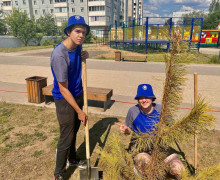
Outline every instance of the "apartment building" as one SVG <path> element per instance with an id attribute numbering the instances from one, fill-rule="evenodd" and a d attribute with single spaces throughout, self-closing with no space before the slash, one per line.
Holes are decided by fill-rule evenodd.
<path id="1" fill-rule="evenodd" d="M 86 22 L 89 24 L 93 33 L 98 36 L 105 31 L 109 30 L 110 25 L 115 26 L 116 23 L 119 27 L 127 19 L 128 13 L 128 0 L 0 0 L 0 9 L 2 9 L 5 15 L 10 14 L 14 8 L 19 8 L 23 12 L 27 13 L 29 17 L 33 17 L 33 16 L 37 19 L 46 14 L 53 14 L 56 20 L 58 26 L 62 26 L 62 22 L 67 21 L 69 16 L 76 15 L 80 15 L 84 17 Z"/>
<path id="2" fill-rule="evenodd" d="M 62 22 L 67 21 L 69 16 L 77 14 L 78 15 L 80 15 L 84 17 L 87 23 L 88 23 L 88 18 L 87 13 L 88 15 L 87 6 L 87 0 L 0 0 L 0 5 L 2 10 L 3 10 L 6 15 L 11 13 L 13 9 L 14 8 L 18 8 L 22 11 L 28 14 L 29 18 L 33 16 L 37 19 L 46 14 L 53 14 L 56 20 L 58 26 L 62 26 Z"/>
<path id="3" fill-rule="evenodd" d="M 97 35 L 95 36 L 100 36 L 104 31 L 108 31 L 110 26 L 110 25 L 114 27 L 115 25 L 119 26 L 123 24 L 125 13 L 124 8 L 125 10 L 125 5 L 124 0 L 92 0 L 88 0 L 88 4 L 89 12 L 88 17 L 89 15 L 89 24 L 92 30 L 93 34 Z"/>
<path id="4" fill-rule="evenodd" d="M 134 19 L 139 19 L 143 18 L 143 0 L 128 0 L 128 12 L 127 21 L 130 21 Z"/>

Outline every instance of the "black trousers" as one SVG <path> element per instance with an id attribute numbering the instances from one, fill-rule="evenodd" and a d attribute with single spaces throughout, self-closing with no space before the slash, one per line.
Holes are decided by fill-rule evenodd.
<path id="1" fill-rule="evenodd" d="M 71 105 L 64 99 L 55 100 L 55 101 L 57 117 L 59 123 L 60 129 L 60 136 L 57 147 L 56 158 L 56 166 L 54 174 L 56 176 L 61 175 L 63 176 L 66 170 L 66 166 L 67 158 L 72 159 L 76 158 L 76 146 L 75 148 L 76 142 L 76 136 L 80 126 L 81 122 L 78 118 L 78 115 Z M 83 105 L 83 94 L 82 94 L 74 99 L 76 100 L 76 101 L 79 107 L 82 109 Z"/>

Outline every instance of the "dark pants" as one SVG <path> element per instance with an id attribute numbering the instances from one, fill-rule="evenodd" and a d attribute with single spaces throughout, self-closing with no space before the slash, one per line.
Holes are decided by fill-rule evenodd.
<path id="1" fill-rule="evenodd" d="M 71 159 L 75 159 L 76 157 L 76 150 L 75 146 L 76 142 L 76 135 L 79 129 L 81 121 L 78 119 L 78 115 L 71 105 L 64 99 L 55 100 L 55 101 L 57 117 L 59 123 L 60 129 L 60 138 L 58 142 L 56 156 L 56 166 L 54 174 L 56 176 L 61 175 L 63 176 L 65 172 L 66 168 L 65 169 L 66 165 L 67 158 Z M 76 100 L 76 101 L 79 107 L 82 109 L 83 105 L 83 94 L 82 94 L 74 99 Z"/>

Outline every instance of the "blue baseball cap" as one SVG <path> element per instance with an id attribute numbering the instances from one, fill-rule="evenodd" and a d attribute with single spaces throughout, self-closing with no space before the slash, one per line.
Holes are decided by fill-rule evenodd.
<path id="1" fill-rule="evenodd" d="M 139 97 L 144 97 L 153 98 L 154 101 L 156 98 L 153 92 L 152 86 L 149 84 L 140 84 L 138 87 L 137 92 L 137 94 L 135 98 L 137 101 Z"/>
<path id="2" fill-rule="evenodd" d="M 72 26 L 75 25 L 81 25 L 85 26 L 87 30 L 86 31 L 86 36 L 88 35 L 90 31 L 90 27 L 86 24 L 84 19 L 83 17 L 78 15 L 73 15 L 75 16 L 71 16 L 68 20 L 68 23 L 64 30 L 64 32 L 67 36 L 67 29 Z"/>

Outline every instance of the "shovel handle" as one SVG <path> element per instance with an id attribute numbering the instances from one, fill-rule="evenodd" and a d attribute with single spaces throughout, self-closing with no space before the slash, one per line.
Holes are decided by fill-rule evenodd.
<path id="1" fill-rule="evenodd" d="M 86 60 L 83 60 L 82 63 L 82 76 L 83 86 L 84 102 L 84 111 L 87 116 L 88 114 L 88 105 L 87 90 L 87 75 L 86 64 Z M 85 129 L 85 133 L 86 149 L 86 157 L 88 161 L 90 158 L 90 152 L 89 137 L 89 132 L 88 119 L 86 122 Z"/>

